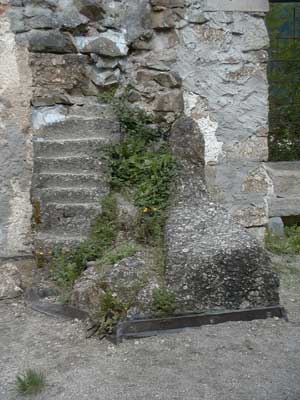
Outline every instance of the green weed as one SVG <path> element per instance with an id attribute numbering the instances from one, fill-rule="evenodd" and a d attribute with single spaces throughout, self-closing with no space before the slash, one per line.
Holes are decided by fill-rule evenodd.
<path id="1" fill-rule="evenodd" d="M 101 296 L 101 309 L 91 318 L 94 322 L 92 329 L 93 330 L 93 334 L 97 334 L 101 339 L 108 335 L 113 333 L 114 328 L 120 320 L 125 318 L 130 307 L 130 304 L 127 304 L 119 300 L 115 294 L 111 290 L 107 290 L 104 295 Z"/>
<path id="2" fill-rule="evenodd" d="M 159 315 L 160 316 L 168 316 L 174 314 L 174 313 L 176 309 L 176 297 L 174 293 L 164 288 L 159 288 L 161 289 L 156 289 L 153 293 L 153 301 L 152 308 L 155 314 Z"/>
<path id="3" fill-rule="evenodd" d="M 42 372 L 34 370 L 35 369 L 27 369 L 23 374 L 17 375 L 16 380 L 16 388 L 19 394 L 24 395 L 34 395 L 39 393 L 42 391 L 46 384 L 45 376 Z"/>
<path id="4" fill-rule="evenodd" d="M 98 262 L 102 265 L 113 265 L 125 258 L 134 256 L 137 252 L 140 249 L 135 244 L 129 243 L 122 243 L 115 247 L 108 250 Z"/>
<path id="5" fill-rule="evenodd" d="M 285 236 L 281 237 L 269 231 L 267 232 L 265 240 L 266 248 L 271 252 L 277 254 L 300 254 L 300 226 L 293 226 L 291 227 L 285 227 Z"/>

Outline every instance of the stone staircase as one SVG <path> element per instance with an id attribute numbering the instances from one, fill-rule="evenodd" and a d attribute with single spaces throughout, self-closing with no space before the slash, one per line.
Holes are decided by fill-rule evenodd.
<path id="1" fill-rule="evenodd" d="M 51 109 L 51 123 L 40 124 L 33 134 L 33 157 L 34 163 L 32 193 L 32 203 L 34 208 L 33 219 L 35 227 L 35 248 L 37 252 L 47 252 L 56 247 L 71 248 L 87 238 L 92 221 L 101 211 L 101 200 L 109 193 L 109 181 L 110 173 L 104 147 L 119 140 L 120 132 L 119 125 L 110 106 L 97 103 L 95 100 L 89 100 L 86 104 L 66 108 L 63 118 L 59 115 L 57 122 Z"/>

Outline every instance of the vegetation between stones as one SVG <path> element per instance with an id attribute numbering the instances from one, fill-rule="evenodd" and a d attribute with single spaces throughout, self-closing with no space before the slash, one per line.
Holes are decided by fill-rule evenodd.
<path id="1" fill-rule="evenodd" d="M 174 314 L 174 313 L 176 309 L 176 297 L 174 293 L 164 288 L 159 288 L 161 289 L 156 289 L 153 294 L 153 310 L 156 315 L 161 316 L 166 316 Z"/>
<path id="2" fill-rule="evenodd" d="M 300 254 L 300 226 L 293 226 L 291 227 L 285 227 L 285 233 L 284 237 L 279 236 L 269 231 L 266 236 L 266 248 L 273 253 L 278 254 Z"/>
<path id="3" fill-rule="evenodd" d="M 17 375 L 16 380 L 16 388 L 19 394 L 24 395 L 34 395 L 40 393 L 44 388 L 46 384 L 45 376 L 42 372 L 32 369 L 27 369 L 23 374 Z"/>
<path id="4" fill-rule="evenodd" d="M 155 267 L 162 278 L 164 273 L 164 228 L 172 181 L 176 173 L 176 163 L 168 148 L 166 138 L 167 134 L 154 124 L 150 116 L 141 110 L 132 109 L 125 100 L 114 102 L 114 107 L 121 123 L 123 131 L 123 136 L 120 143 L 109 147 L 107 151 L 111 167 L 111 194 L 105 198 L 102 204 L 102 212 L 93 225 L 89 239 L 84 242 L 72 251 L 57 250 L 53 256 L 52 269 L 53 277 L 62 288 L 68 298 L 74 283 L 86 268 L 88 262 L 97 260 L 98 266 L 112 265 L 123 259 L 134 255 L 141 246 L 151 247 L 155 256 L 157 263 Z M 101 299 L 101 309 L 96 317 L 95 329 L 102 337 L 104 332 L 111 333 L 113 325 L 126 315 L 129 305 L 121 302 L 111 288 L 105 287 L 106 293 Z M 122 193 L 137 210 L 134 226 L 130 228 L 130 240 L 126 242 L 118 240 L 120 232 L 125 228 L 120 225 L 118 217 L 118 206 L 115 193 Z M 175 296 L 170 292 L 162 289 L 154 295 L 153 309 L 157 314 L 165 315 L 174 313 Z"/>

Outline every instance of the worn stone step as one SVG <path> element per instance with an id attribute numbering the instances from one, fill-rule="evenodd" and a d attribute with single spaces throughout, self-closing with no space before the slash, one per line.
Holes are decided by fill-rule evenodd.
<path id="1" fill-rule="evenodd" d="M 298 197 L 287 197 L 281 198 L 271 197 L 268 199 L 269 211 L 269 216 L 272 217 L 278 217 L 299 216 L 300 214 L 300 196 Z"/>
<path id="2" fill-rule="evenodd" d="M 45 257 L 49 256 L 54 249 L 59 248 L 70 249 L 74 248 L 87 239 L 87 235 L 82 235 L 78 234 L 76 235 L 72 235 L 68 232 L 63 233 L 54 231 L 50 232 L 37 232 L 34 239 L 34 246 L 37 253 L 43 253 Z"/>
<path id="3" fill-rule="evenodd" d="M 300 197 L 300 162 L 297 161 L 293 162 L 270 162 L 265 164 L 266 169 L 272 181 L 273 185 L 274 195 L 280 197 L 294 197 L 292 196 Z"/>
<path id="4" fill-rule="evenodd" d="M 36 189 L 49 187 L 61 187 L 65 188 L 82 186 L 85 187 L 90 187 L 103 186 L 107 181 L 107 175 L 104 173 L 100 173 L 96 174 L 92 172 L 80 173 L 62 173 L 58 172 L 56 173 L 46 173 L 36 174 L 34 177 L 34 186 Z"/>
<path id="5" fill-rule="evenodd" d="M 94 119 L 72 118 L 68 118 L 65 120 L 44 126 L 34 131 L 34 138 L 57 139 L 55 140 L 66 139 L 97 138 L 109 142 L 119 141 L 120 131 L 119 123 L 115 120 L 107 118 L 99 119 L 98 120 L 96 115 Z"/>
<path id="6" fill-rule="evenodd" d="M 87 235 L 90 231 L 91 225 L 95 219 L 101 212 L 101 207 L 100 203 L 50 203 L 41 206 L 41 221 L 36 226 L 37 231 L 47 231 L 56 230 L 62 232 L 69 232 L 70 234 L 79 233 L 82 235 Z"/>
<path id="7" fill-rule="evenodd" d="M 57 156 L 76 156 L 85 155 L 103 157 L 103 150 L 105 153 L 105 149 L 109 145 L 110 141 L 105 138 L 93 138 L 63 139 L 54 139 L 56 140 L 51 139 L 35 138 L 33 142 L 34 154 L 38 156 L 52 157 Z"/>
<path id="8" fill-rule="evenodd" d="M 71 173 L 92 172 L 97 173 L 107 169 L 106 162 L 87 156 L 67 156 L 63 157 L 35 157 L 34 164 L 34 170 L 36 174 L 45 173 Z"/>
<path id="9" fill-rule="evenodd" d="M 50 188 L 44 188 L 39 190 L 36 194 L 36 198 L 40 200 L 41 204 L 45 204 L 51 202 L 62 202 L 79 203 L 77 202 L 86 203 L 90 203 L 99 202 L 106 195 L 107 191 L 102 187 L 81 187 L 71 188 L 54 187 Z"/>

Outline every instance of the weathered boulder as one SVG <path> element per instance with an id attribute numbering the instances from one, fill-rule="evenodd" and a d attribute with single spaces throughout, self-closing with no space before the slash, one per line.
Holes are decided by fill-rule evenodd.
<path id="1" fill-rule="evenodd" d="M 6 263 L 0 266 L 0 300 L 6 299 L 10 299 L 18 297 L 22 294 L 23 291 L 21 287 L 22 286 L 20 273 L 17 267 L 12 263 Z"/>
<path id="2" fill-rule="evenodd" d="M 99 261 L 85 271 L 75 284 L 72 293 L 71 300 L 71 304 L 92 314 L 101 308 L 101 299 L 104 294 L 108 292 L 112 293 L 120 301 L 130 306 L 129 316 L 131 317 L 151 314 L 151 310 L 153 298 L 153 291 L 160 286 L 159 277 L 154 270 L 153 255 L 146 251 L 139 251 L 134 255 L 123 259 L 112 265 L 106 265 Z"/>
<path id="3" fill-rule="evenodd" d="M 166 279 L 168 287 L 175 292 L 180 306 L 183 310 L 212 308 L 231 309 L 244 308 L 258 306 L 267 306 L 279 303 L 278 287 L 279 283 L 277 276 L 271 269 L 268 256 L 255 239 L 250 236 L 245 229 L 234 221 L 223 208 L 212 201 L 207 194 L 203 178 L 204 170 L 204 148 L 203 139 L 197 125 L 191 118 L 183 117 L 176 122 L 171 133 L 170 142 L 171 148 L 181 165 L 179 176 L 177 181 L 172 205 L 170 209 L 166 229 Z"/>
<path id="4" fill-rule="evenodd" d="M 97 310 L 101 305 L 101 297 L 105 292 L 101 287 L 99 281 L 99 277 L 96 267 L 92 266 L 87 269 L 75 283 L 72 291 L 71 298 L 71 304 L 85 311 Z"/>

